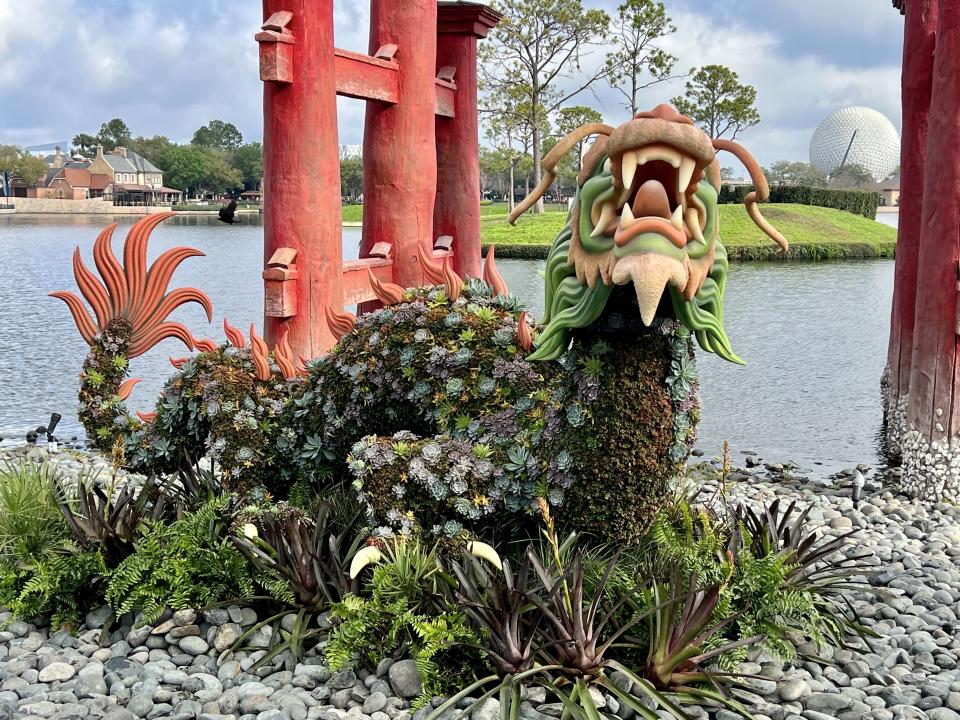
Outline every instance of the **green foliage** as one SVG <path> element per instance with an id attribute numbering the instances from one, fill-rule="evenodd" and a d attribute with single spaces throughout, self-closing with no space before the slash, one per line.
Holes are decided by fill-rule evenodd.
<path id="1" fill-rule="evenodd" d="M 70 625 L 77 626 L 83 613 L 99 602 L 102 578 L 106 575 L 107 569 L 99 552 L 70 552 L 65 550 L 60 552 L 48 553 L 31 560 L 12 563 L 7 559 L 0 563 L 0 605 L 7 607 L 18 617 L 29 618 L 40 616 L 50 617 L 52 626 Z"/>
<path id="2" fill-rule="evenodd" d="M 242 135 L 235 125 L 218 119 L 214 119 L 196 130 L 191 141 L 191 145 L 222 150 L 235 150 L 241 146 L 243 140 Z"/>
<path id="3" fill-rule="evenodd" d="M 658 41 L 676 32 L 676 27 L 667 13 L 663 2 L 656 0 L 623 0 L 618 7 L 614 23 L 613 38 L 616 49 L 606 57 L 607 80 L 623 97 L 623 105 L 631 118 L 639 110 L 638 97 L 641 91 L 669 78 L 677 58 L 660 47 Z"/>
<path id="4" fill-rule="evenodd" d="M 470 626 L 462 609 L 443 601 L 450 579 L 442 573 L 437 557 L 437 547 L 424 545 L 415 538 L 397 538 L 383 544 L 384 556 L 363 589 L 370 597 L 349 594 L 332 606 L 331 618 L 336 623 L 324 652 L 331 668 L 337 670 L 357 660 L 371 669 L 381 660 L 405 652 L 416 661 L 423 685 L 420 704 L 437 694 L 443 694 L 469 674 L 478 656 L 469 649 L 478 646 L 482 635 Z"/>
<path id="5" fill-rule="evenodd" d="M 253 580 L 249 566 L 230 540 L 228 532 L 231 514 L 229 497 L 222 496 L 171 524 L 150 522 L 135 543 L 135 552 L 123 561 L 111 574 L 106 598 L 118 615 L 137 609 L 142 610 L 144 622 L 153 622 L 167 606 L 175 610 L 203 606 L 223 600 L 241 600 L 253 594 Z"/>
<path id="6" fill-rule="evenodd" d="M 114 118 L 102 124 L 96 138 L 99 144 L 103 145 L 105 150 L 112 150 L 119 146 L 126 146 L 132 135 L 131 130 L 121 118 Z"/>
<path id="7" fill-rule="evenodd" d="M 858 215 L 874 220 L 879 202 L 879 193 L 872 191 L 847 190 L 799 185 L 772 185 L 770 189 L 770 203 L 787 203 L 831 208 Z M 718 202 L 726 204 L 742 204 L 747 194 L 753 190 L 752 186 L 736 186 L 724 185 L 721 190 Z M 729 250 L 730 245 L 724 233 L 724 242 Z"/>
<path id="8" fill-rule="evenodd" d="M 6 461 L 0 471 L 0 561 L 14 563 L 18 560 L 29 562 L 45 557 L 62 549 L 69 538 L 69 530 L 52 492 L 54 487 L 60 481 L 60 472 L 52 465 L 22 461 L 16 462 Z"/>
<path id="9" fill-rule="evenodd" d="M 254 142 L 241 145 L 233 152 L 232 162 L 242 177 L 243 185 L 246 190 L 255 190 L 260 188 L 264 172 L 263 161 L 263 147 L 261 142 Z"/>
<path id="10" fill-rule="evenodd" d="M 671 102 L 679 112 L 689 117 L 712 138 L 719 138 L 730 132 L 730 139 L 735 139 L 740 132 L 759 123 L 760 117 L 756 107 L 756 89 L 752 86 L 741 83 L 736 72 L 725 66 L 713 64 L 689 71 L 692 77 L 687 81 L 684 95 L 673 98 Z"/>
<path id="11" fill-rule="evenodd" d="M 19 617 L 30 618 L 40 615 L 50 616 L 55 627 L 63 623 L 76 624 L 78 617 L 96 598 L 94 589 L 105 569 L 99 551 L 80 552 L 70 543 L 70 530 L 53 494 L 53 488 L 60 479 L 59 472 L 51 465 L 38 465 L 24 461 L 17 463 L 7 462 L 0 472 L 0 603 Z"/>
<path id="12" fill-rule="evenodd" d="M 809 163 L 803 162 L 794 162 L 782 160 L 763 170 L 769 186 L 783 186 L 826 187 L 827 183 L 827 177 Z"/>

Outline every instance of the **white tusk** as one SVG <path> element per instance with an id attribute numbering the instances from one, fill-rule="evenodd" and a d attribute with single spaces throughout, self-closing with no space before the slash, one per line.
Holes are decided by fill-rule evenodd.
<path id="1" fill-rule="evenodd" d="M 682 206 L 678 206 L 673 213 L 671 217 L 671 223 L 676 229 L 681 230 L 683 229 L 683 210 Z"/>
<path id="2" fill-rule="evenodd" d="M 611 159 L 608 157 L 605 161 L 603 165 L 603 172 L 610 173 L 611 173 L 611 165 L 612 167 Z"/>
<path id="3" fill-rule="evenodd" d="M 695 208 L 688 208 L 686 212 L 686 223 L 691 232 L 693 240 L 706 246 L 706 242 L 701 230 L 699 220 L 699 215 Z"/>
<path id="4" fill-rule="evenodd" d="M 690 231 L 693 240 L 705 245 L 706 243 L 699 221 L 699 216 L 695 208 L 688 208 L 685 215 L 686 224 Z"/>
<path id="5" fill-rule="evenodd" d="M 491 545 L 477 541 L 472 541 L 467 544 L 467 551 L 475 557 L 485 560 L 497 568 L 502 571 L 502 562 L 498 554 Z"/>
<path id="6" fill-rule="evenodd" d="M 694 159 L 684 156 L 682 160 L 678 175 L 679 179 L 679 191 L 681 194 L 685 193 L 692 179 L 696 164 Z"/>
<path id="7" fill-rule="evenodd" d="M 596 237 L 604 234 L 606 228 L 615 217 L 615 209 L 613 205 L 609 203 L 605 203 L 602 207 L 601 214 L 594 229 L 591 234 L 591 237 Z"/>
<path id="8" fill-rule="evenodd" d="M 359 574 L 367 565 L 379 563 L 382 559 L 382 554 L 378 548 L 374 546 L 367 546 L 358 551 L 352 559 L 349 572 L 349 576 L 351 580 L 356 578 Z"/>
<path id="9" fill-rule="evenodd" d="M 622 180 L 625 188 L 631 188 L 635 176 L 637 165 L 637 154 L 632 151 L 625 151 L 621 157 L 622 173 Z"/>
<path id="10" fill-rule="evenodd" d="M 626 228 L 633 223 L 635 219 L 631 209 L 629 203 L 625 203 L 622 210 L 620 221 L 620 228 Z"/>

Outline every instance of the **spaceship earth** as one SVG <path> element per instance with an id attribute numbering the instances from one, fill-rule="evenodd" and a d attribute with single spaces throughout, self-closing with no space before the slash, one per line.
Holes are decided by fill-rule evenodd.
<path id="1" fill-rule="evenodd" d="M 823 120 L 814 133 L 810 145 L 810 164 L 829 176 L 838 170 L 846 155 L 845 165 L 858 164 L 868 170 L 877 182 L 884 179 L 897 168 L 900 157 L 900 137 L 894 125 L 885 115 L 874 109 L 861 106 L 853 106 L 838 110 Z"/>

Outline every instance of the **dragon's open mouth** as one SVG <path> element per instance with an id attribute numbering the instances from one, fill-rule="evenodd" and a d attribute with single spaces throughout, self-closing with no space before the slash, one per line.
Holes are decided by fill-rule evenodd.
<path id="1" fill-rule="evenodd" d="M 613 238 L 617 246 L 624 246 L 632 239 L 644 233 L 655 233 L 666 237 L 678 248 L 684 248 L 690 240 L 706 245 L 703 230 L 706 224 L 706 210 L 694 194 L 703 175 L 701 163 L 695 158 L 673 146 L 660 143 L 623 151 L 607 160 L 607 169 L 614 175 L 614 198 L 602 203 L 596 203 L 591 210 L 594 228 L 592 237 L 603 235 Z"/>

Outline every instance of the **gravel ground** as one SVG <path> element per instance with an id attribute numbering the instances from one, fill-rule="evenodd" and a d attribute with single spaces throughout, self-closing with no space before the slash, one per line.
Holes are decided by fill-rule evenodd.
<path id="1" fill-rule="evenodd" d="M 755 456 L 746 457 L 746 466 L 731 475 L 730 497 L 759 506 L 778 497 L 814 506 L 809 519 L 831 535 L 860 530 L 845 552 L 873 551 L 877 573 L 870 578 L 871 589 L 850 593 L 858 618 L 882 636 L 867 651 L 806 647 L 803 651 L 833 662 L 829 667 L 801 660 L 789 665 L 762 656 L 742 669 L 767 679 L 751 679 L 752 692 L 742 694 L 759 720 L 837 720 L 918 718 L 960 720 L 960 507 L 952 504 L 921 504 L 893 493 L 879 474 L 868 477 L 858 510 L 851 499 L 852 469 L 824 479 L 802 475 L 788 464 L 765 464 Z M 91 718 L 130 720 L 137 718 L 230 718 L 234 720 L 421 720 L 429 709 L 414 712 L 409 705 L 421 690 L 413 661 L 384 661 L 375 673 L 344 671 L 332 674 L 315 651 L 298 663 L 287 653 L 263 668 L 250 670 L 266 650 L 224 654 L 238 636 L 258 620 L 250 608 L 230 607 L 203 612 L 185 611 L 165 616 L 155 626 L 122 625 L 104 633 L 108 609 L 93 611 L 76 634 L 39 627 L 0 614 L 6 625 L 0 632 L 0 717 Z M 526 720 L 548 720 L 559 715 L 559 706 L 546 703 L 534 690 L 527 699 L 521 716 Z M 66 450 L 52 457 L 68 473 L 79 471 L 85 457 Z M 632 713 L 612 699 L 599 698 L 604 714 L 632 720 Z M 499 709 L 494 699 L 475 711 L 472 720 L 496 720 Z M 732 720 L 733 714 L 723 710 L 708 713 L 718 720 Z M 270 637 L 260 632 L 252 642 L 265 648 Z M 709 714 L 694 707 L 690 715 L 703 718 Z"/>

